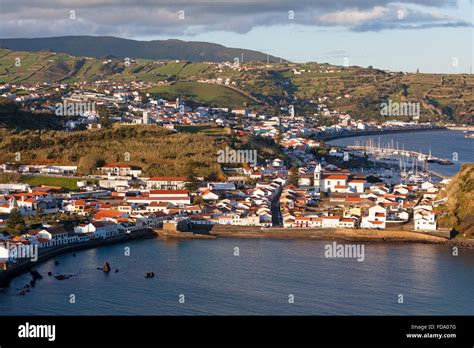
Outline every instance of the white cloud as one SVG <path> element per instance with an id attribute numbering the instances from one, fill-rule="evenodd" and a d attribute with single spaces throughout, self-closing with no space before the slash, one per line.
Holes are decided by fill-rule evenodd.
<path id="1" fill-rule="evenodd" d="M 455 8 L 457 0 L 400 0 L 396 1 L 384 0 L 301 0 L 297 1 L 289 0 L 149 0 L 87 0 L 0 0 L 0 37 L 27 37 L 77 35 L 109 35 L 135 37 L 162 35 L 190 35 L 210 31 L 223 31 L 245 33 L 257 27 L 296 24 L 307 26 L 341 26 L 354 31 L 382 30 L 397 28 L 427 28 L 441 26 L 469 26 L 469 23 L 453 16 L 448 19 L 442 12 L 446 8 Z M 402 22 L 397 17 L 397 10 L 403 7 L 407 14 Z M 76 11 L 76 20 L 69 20 L 69 10 Z M 179 19 L 179 10 L 185 10 L 185 20 Z M 294 19 L 290 20 L 287 15 L 289 10 L 294 11 Z M 441 13 L 433 10 L 438 9 Z"/>
<path id="2" fill-rule="evenodd" d="M 390 11 L 386 8 L 381 6 L 376 6 L 372 9 L 364 11 L 356 10 L 347 10 L 329 13 L 324 15 L 320 16 L 319 20 L 321 24 L 337 25 L 348 26 L 352 26 L 364 22 L 376 19 L 382 19 Z"/>

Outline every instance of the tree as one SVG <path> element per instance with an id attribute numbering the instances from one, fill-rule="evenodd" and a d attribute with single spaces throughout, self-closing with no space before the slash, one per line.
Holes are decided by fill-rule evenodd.
<path id="1" fill-rule="evenodd" d="M 237 127 L 242 128 L 243 126 L 243 115 L 239 114 L 237 117 Z"/>
<path id="2" fill-rule="evenodd" d="M 0 183 L 15 183 L 20 182 L 21 178 L 19 174 L 15 173 L 4 172 L 0 172 Z"/>
<path id="3" fill-rule="evenodd" d="M 104 161 L 99 154 L 94 153 L 90 153 L 81 157 L 78 164 L 78 172 L 82 174 L 87 174 L 85 175 L 91 174 L 95 172 L 97 167 L 103 165 Z"/>
<path id="4" fill-rule="evenodd" d="M 278 132 L 275 137 L 275 142 L 279 145 L 281 142 L 283 137 L 283 133 L 281 129 L 282 128 L 278 128 Z"/>
<path id="5" fill-rule="evenodd" d="M 205 200 L 200 195 L 196 195 L 193 200 L 193 204 L 198 205 L 201 207 L 205 204 Z"/>
<path id="6" fill-rule="evenodd" d="M 98 107 L 99 121 L 100 125 L 103 127 L 108 127 L 111 125 L 110 116 L 109 110 L 104 106 L 102 105 Z"/>
<path id="7" fill-rule="evenodd" d="M 294 162 L 290 170 L 290 172 L 288 178 L 288 184 L 291 185 L 298 186 L 299 176 L 298 169 L 298 165 L 295 163 Z"/>
<path id="8" fill-rule="evenodd" d="M 18 209 L 15 208 L 10 212 L 7 224 L 7 227 L 21 233 L 22 232 L 26 229 L 26 226 L 25 221 Z"/>
<path id="9" fill-rule="evenodd" d="M 207 181 L 217 181 L 219 179 L 219 175 L 215 171 L 211 171 L 213 172 L 210 172 L 208 176 L 206 178 Z"/>
<path id="10" fill-rule="evenodd" d="M 195 173 L 188 173 L 188 175 L 186 177 L 186 182 L 185 187 L 188 191 L 192 192 L 196 192 L 198 190 L 199 186 L 199 182 L 194 174 Z"/>

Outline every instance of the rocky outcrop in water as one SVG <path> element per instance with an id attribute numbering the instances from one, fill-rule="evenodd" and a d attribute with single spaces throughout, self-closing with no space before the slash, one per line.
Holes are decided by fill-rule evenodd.
<path id="1" fill-rule="evenodd" d="M 153 278 L 155 276 L 154 272 L 145 272 L 145 278 Z"/>
<path id="2" fill-rule="evenodd" d="M 102 268 L 102 271 L 105 273 L 109 273 L 111 269 L 110 264 L 107 262 L 106 261 Z"/>

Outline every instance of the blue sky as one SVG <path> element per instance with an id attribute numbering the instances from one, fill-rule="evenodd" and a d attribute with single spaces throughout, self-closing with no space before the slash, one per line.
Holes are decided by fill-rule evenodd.
<path id="1" fill-rule="evenodd" d="M 369 66 L 398 71 L 413 71 L 445 73 L 467 73 L 473 64 L 473 0 L 297 0 L 134 0 L 80 0 L 20 0 L 14 1 L 0 0 L 0 37 L 41 37 L 75 35 L 108 35 L 133 39 L 146 40 L 175 38 L 190 41 L 205 41 L 218 43 L 231 47 L 254 49 L 297 62 L 316 61 L 342 65 L 345 57 L 350 65 Z"/>

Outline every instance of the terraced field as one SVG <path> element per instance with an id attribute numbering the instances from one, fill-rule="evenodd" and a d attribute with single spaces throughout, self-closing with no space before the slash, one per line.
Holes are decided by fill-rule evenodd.
<path id="1" fill-rule="evenodd" d="M 189 81 L 184 81 L 166 85 L 159 86 L 147 90 L 147 92 L 156 94 L 173 99 L 179 96 L 188 99 L 192 99 L 197 101 L 201 101 L 218 106 L 240 107 L 245 105 L 254 103 L 254 101 L 242 94 L 225 86 L 212 84 Z"/>
<path id="2" fill-rule="evenodd" d="M 258 105 L 268 112 L 272 112 L 280 106 L 294 105 L 297 112 L 311 115 L 316 112 L 318 98 L 328 97 L 323 102 L 328 108 L 350 113 L 354 118 L 369 119 L 380 118 L 379 105 L 384 101 L 401 102 L 405 101 L 421 103 L 421 121 L 448 121 L 474 124 L 474 76 L 465 74 L 435 74 L 390 72 L 369 68 L 332 66 L 328 64 L 313 63 L 297 64 L 281 64 L 247 63 L 242 65 L 242 69 L 234 69 L 228 66 L 224 67 L 209 63 L 195 63 L 183 61 L 157 61 L 142 59 L 133 60 L 129 65 L 119 58 L 105 59 L 72 56 L 48 51 L 32 52 L 15 52 L 0 48 L 0 83 L 9 82 L 27 84 L 62 81 L 71 83 L 86 81 L 106 80 L 119 82 L 123 81 L 170 82 L 148 90 L 166 97 L 174 98 L 178 96 L 198 102 L 203 102 L 222 107 L 241 107 L 245 105 Z M 229 80 L 233 83 L 228 86 L 197 82 L 218 79 Z M 16 58 L 20 58 L 20 66 L 15 66 Z"/>

